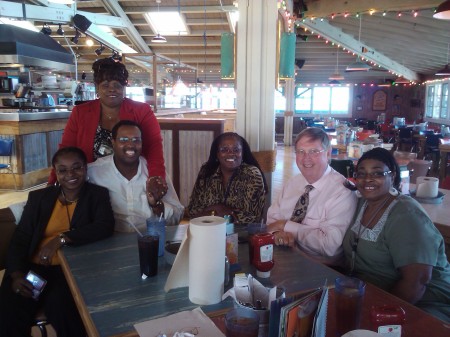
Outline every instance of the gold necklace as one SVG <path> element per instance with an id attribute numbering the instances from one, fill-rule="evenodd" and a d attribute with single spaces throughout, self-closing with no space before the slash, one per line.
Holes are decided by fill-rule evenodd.
<path id="1" fill-rule="evenodd" d="M 113 118 L 113 117 L 103 112 L 102 111 L 102 115 L 106 117 L 108 120 L 112 120 Z"/>
<path id="2" fill-rule="evenodd" d="M 71 200 L 67 199 L 65 194 L 62 188 L 61 191 L 61 192 L 64 199 L 66 203 L 66 204 L 70 204 L 75 203 L 78 201 L 79 197 L 78 196 L 75 200 Z"/>

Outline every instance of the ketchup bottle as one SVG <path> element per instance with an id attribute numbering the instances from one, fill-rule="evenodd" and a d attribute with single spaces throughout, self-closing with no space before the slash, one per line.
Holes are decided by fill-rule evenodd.
<path id="1" fill-rule="evenodd" d="M 257 276 L 262 278 L 266 278 L 270 277 L 270 272 L 274 265 L 273 255 L 274 239 L 274 235 L 270 233 L 257 233 L 251 237 L 251 245 L 253 248 L 253 257 L 251 262 L 256 268 L 257 272 Z"/>
<path id="2" fill-rule="evenodd" d="M 371 320 L 374 330 L 383 336 L 396 337 L 400 337 L 402 332 L 402 325 L 406 322 L 405 312 L 403 308 L 397 305 L 383 305 L 379 306 L 373 306 L 371 309 Z"/>

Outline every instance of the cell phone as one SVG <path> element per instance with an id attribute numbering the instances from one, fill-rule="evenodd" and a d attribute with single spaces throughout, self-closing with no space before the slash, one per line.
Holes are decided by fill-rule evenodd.
<path id="1" fill-rule="evenodd" d="M 33 293 L 32 298 L 36 300 L 40 297 L 39 296 L 43 290 L 47 282 L 46 280 L 37 274 L 32 271 L 29 271 L 26 277 L 26 279 L 32 283 L 33 287 Z"/>

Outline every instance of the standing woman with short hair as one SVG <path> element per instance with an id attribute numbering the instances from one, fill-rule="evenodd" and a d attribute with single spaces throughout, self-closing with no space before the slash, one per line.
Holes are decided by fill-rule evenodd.
<path id="1" fill-rule="evenodd" d="M 98 158 L 112 154 L 111 130 L 116 123 L 121 120 L 132 120 L 138 123 L 142 131 L 142 155 L 147 159 L 149 176 L 160 176 L 164 181 L 165 173 L 161 133 L 159 124 L 151 108 L 148 104 L 134 101 L 125 97 L 125 89 L 128 83 L 128 72 L 124 64 L 109 57 L 97 60 L 92 67 L 94 74 L 94 81 L 98 99 L 74 107 L 64 131 L 60 147 L 75 146 L 81 148 L 85 153 L 89 164 Z M 55 174 L 53 170 L 49 179 L 50 184 L 55 183 Z M 162 193 L 166 193 L 168 187 L 164 184 Z"/>

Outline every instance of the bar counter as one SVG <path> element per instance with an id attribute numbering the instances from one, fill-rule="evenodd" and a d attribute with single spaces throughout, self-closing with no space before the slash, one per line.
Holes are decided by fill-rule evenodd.
<path id="1" fill-rule="evenodd" d="M 59 119 L 64 118 L 68 119 L 70 115 L 70 111 L 67 110 L 67 108 L 61 109 L 57 109 L 47 110 L 36 112 L 26 112 L 10 111 L 0 108 L 0 121 L 8 121 L 12 122 L 19 121 L 31 121 L 40 120 Z M 40 108 L 36 107 L 33 109 L 44 109 L 44 107 Z M 3 127 L 2 132 L 3 134 Z"/>
<path id="2" fill-rule="evenodd" d="M 0 107 L 0 138 L 9 139 L 13 139 L 14 141 L 11 163 L 14 174 L 4 171 L 0 174 L 0 186 L 4 189 L 14 189 L 23 190 L 46 182 L 49 175 L 51 163 L 51 156 L 57 149 L 61 139 L 62 134 L 71 112 L 62 107 L 33 107 L 33 109 L 40 110 L 48 110 L 36 112 L 18 112 L 16 108 L 6 108 Z M 0 162 L 7 162 L 8 158 L 2 157 Z"/>

